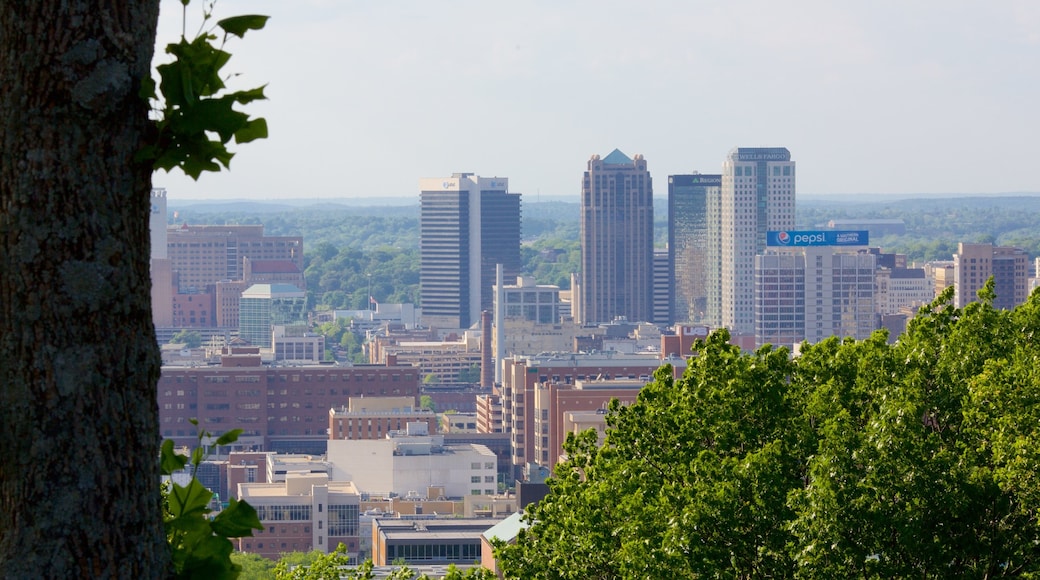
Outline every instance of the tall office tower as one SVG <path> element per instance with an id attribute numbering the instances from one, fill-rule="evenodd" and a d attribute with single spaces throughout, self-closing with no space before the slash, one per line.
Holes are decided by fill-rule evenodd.
<path id="1" fill-rule="evenodd" d="M 616 149 L 604 158 L 594 155 L 589 161 L 582 183 L 581 224 L 582 275 L 579 295 L 581 324 L 609 322 L 621 315 L 634 322 L 653 320 L 653 216 L 652 183 L 645 159 L 639 154 L 632 159 Z"/>
<path id="2" fill-rule="evenodd" d="M 470 173 L 457 173 L 447 178 L 425 178 L 420 180 L 421 200 L 420 233 L 420 291 L 424 325 L 442 328 L 467 328 L 479 322 L 481 310 L 491 310 L 493 303 L 492 287 L 495 283 L 496 264 L 503 264 L 505 280 L 511 283 L 519 273 L 521 265 L 520 250 L 521 199 L 519 194 L 508 193 L 508 178 L 483 178 Z"/>
<path id="3" fill-rule="evenodd" d="M 738 334 L 751 335 L 754 331 L 755 310 L 754 281 L 755 256 L 764 252 L 766 245 L 766 232 L 772 230 L 790 230 L 794 228 L 795 182 L 795 165 L 787 148 L 734 148 L 723 164 L 719 214 L 720 287 L 719 324 Z"/>
<path id="4" fill-rule="evenodd" d="M 991 275 L 994 279 L 994 307 L 1002 309 L 1011 309 L 1027 300 L 1029 283 L 1028 256 L 1022 249 L 981 244 L 958 243 L 958 253 L 954 255 L 955 306 L 960 308 L 977 299 L 977 293 Z"/>
<path id="5" fill-rule="evenodd" d="M 697 323 L 705 320 L 708 300 L 709 275 L 720 267 L 709 263 L 709 249 L 712 244 L 708 216 L 709 204 L 717 210 L 721 184 L 721 175 L 669 175 L 668 192 L 668 242 L 669 262 L 674 281 L 670 286 L 671 323 Z M 719 277 L 716 271 L 713 279 L 716 284 Z"/>

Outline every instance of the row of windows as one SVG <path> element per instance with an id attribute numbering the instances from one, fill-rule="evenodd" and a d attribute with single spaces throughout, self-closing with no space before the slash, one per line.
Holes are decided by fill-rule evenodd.
<path id="1" fill-rule="evenodd" d="M 359 505 L 348 505 L 330 504 L 328 512 L 329 525 L 328 532 L 330 536 L 357 536 L 359 527 Z"/>
<path id="2" fill-rule="evenodd" d="M 480 544 L 434 544 L 412 545 L 387 545 L 387 560 L 391 561 L 400 558 L 411 561 L 433 560 L 470 562 L 480 559 Z"/>
<path id="3" fill-rule="evenodd" d="M 259 505 L 255 507 L 258 517 L 262 521 L 302 521 L 311 519 L 311 505 Z"/>

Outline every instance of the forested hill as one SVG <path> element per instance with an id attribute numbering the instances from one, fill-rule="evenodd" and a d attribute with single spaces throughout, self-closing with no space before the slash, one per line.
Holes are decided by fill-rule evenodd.
<path id="1" fill-rule="evenodd" d="M 419 264 L 419 201 L 395 199 L 383 205 L 354 205 L 332 202 L 206 202 L 169 204 L 170 224 L 264 224 L 267 235 L 300 235 L 304 237 L 307 283 L 314 304 L 326 304 L 333 307 L 361 308 L 367 303 L 369 277 L 371 273 L 372 294 L 381 302 L 418 302 Z M 799 200 L 796 213 L 797 228 L 812 229 L 833 219 L 904 219 L 907 234 L 870 240 L 889 252 L 906 253 L 910 261 L 950 259 L 959 242 L 987 241 L 1024 248 L 1033 258 L 1040 255 L 1040 196 L 1006 196 L 863 201 Z M 580 268 L 579 234 L 580 208 L 577 201 L 526 201 L 522 204 L 525 272 L 542 282 L 569 288 L 569 273 Z M 656 244 L 663 248 L 667 239 L 667 201 L 658 197 L 655 201 Z"/>

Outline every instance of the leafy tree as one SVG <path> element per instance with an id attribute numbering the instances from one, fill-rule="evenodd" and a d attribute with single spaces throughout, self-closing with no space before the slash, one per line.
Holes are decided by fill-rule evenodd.
<path id="1" fill-rule="evenodd" d="M 567 439 L 568 460 L 558 465 L 547 497 L 527 513 L 532 524 L 513 546 L 498 546 L 497 553 L 508 578 L 644 577 L 985 577 L 1031 575 L 1040 572 L 1040 487 L 1036 467 L 1040 462 L 1040 370 L 1040 292 L 1013 312 L 993 309 L 992 281 L 980 293 L 981 300 L 960 310 L 950 305 L 950 290 L 921 312 L 894 346 L 881 331 L 864 341 L 830 339 L 803 348 L 799 358 L 767 346 L 746 355 L 728 344 L 724 330 L 695 345 L 697 354 L 680 380 L 661 369 L 632 406 L 611 405 L 605 444 L 600 448 L 592 431 Z"/>
<path id="2" fill-rule="evenodd" d="M 239 580 L 276 580 L 275 571 L 276 562 L 270 560 L 256 554 L 235 551 L 231 555 L 231 561 L 240 568 Z"/>
<path id="3" fill-rule="evenodd" d="M 80 0 L 0 2 L 0 142 L 0 408 L 0 572 L 4 578 L 68 577 L 159 578 L 172 573 L 159 492 L 160 463 L 156 389 L 160 362 L 150 310 L 149 226 L 152 169 L 179 166 L 190 174 L 231 159 L 223 145 L 237 134 L 239 142 L 262 136 L 259 123 L 230 114 L 231 105 L 262 96 L 256 92 L 222 101 L 218 71 L 229 55 L 222 51 L 207 53 L 215 59 L 190 66 L 191 57 L 205 51 L 204 41 L 174 55 L 186 84 L 174 91 L 175 75 L 163 76 L 159 119 L 149 120 L 150 71 L 159 0 L 104 3 Z M 257 24 L 236 19 L 219 24 L 238 36 Z M 202 138 L 211 130 L 221 141 Z"/>
<path id="4" fill-rule="evenodd" d="M 174 334 L 170 340 L 170 344 L 184 344 L 189 348 L 197 348 L 201 346 L 202 342 L 202 335 L 197 331 L 185 329 Z"/>
<path id="5" fill-rule="evenodd" d="M 475 384 L 480 382 L 481 369 L 479 364 L 473 363 L 468 367 L 459 371 L 458 380 L 461 383 Z"/>
<path id="6" fill-rule="evenodd" d="M 436 405 L 431 396 L 425 394 L 420 396 L 420 408 L 425 409 L 436 412 Z"/>

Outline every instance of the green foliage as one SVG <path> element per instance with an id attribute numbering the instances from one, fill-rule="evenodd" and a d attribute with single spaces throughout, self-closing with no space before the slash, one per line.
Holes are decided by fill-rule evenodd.
<path id="1" fill-rule="evenodd" d="M 431 396 L 425 394 L 420 396 L 420 407 L 423 409 L 427 409 L 431 411 L 436 412 L 436 405 Z"/>
<path id="2" fill-rule="evenodd" d="M 199 482 L 196 476 L 199 465 L 206 459 L 207 452 L 201 442 L 212 434 L 199 430 L 198 445 L 189 457 L 175 452 L 172 440 L 164 440 L 161 447 L 161 469 L 163 475 L 171 476 L 190 463 L 192 468 L 190 481 L 186 487 L 171 481 L 164 490 L 164 522 L 176 579 L 234 579 L 238 577 L 241 567 L 230 559 L 234 548 L 229 538 L 252 536 L 252 529 L 262 529 L 256 512 L 247 502 L 230 499 L 230 503 L 213 518 L 208 515 L 213 512 L 209 507 L 214 494 Z M 228 445 L 236 440 L 242 429 L 235 429 L 220 435 L 214 445 Z"/>
<path id="3" fill-rule="evenodd" d="M 184 344 L 189 348 L 197 348 L 201 346 L 202 342 L 202 335 L 197 331 L 185 329 L 176 333 L 171 337 L 170 344 Z"/>
<path id="4" fill-rule="evenodd" d="M 458 377 L 458 382 L 468 384 L 478 384 L 480 381 L 481 370 L 479 364 L 473 363 L 468 367 L 460 371 Z"/>
<path id="5" fill-rule="evenodd" d="M 950 305 L 950 291 L 921 311 L 895 345 L 881 331 L 864 341 L 830 339 L 804 347 L 798 359 L 767 346 L 753 353 L 741 353 L 721 330 L 694 346 L 698 355 L 678 380 L 664 367 L 631 406 L 611 405 L 605 444 L 599 448 L 593 431 L 569 437 L 565 446 L 569 459 L 557 466 L 548 496 L 526 514 L 532 524 L 513 545 L 496 547 L 500 562 L 508 578 L 663 577 L 919 577 L 932 578 L 1036 575 L 1040 570 L 1040 350 L 1040 293 L 1012 312 L 992 308 L 992 285 L 980 291 L 981 301 L 959 310 Z"/>
<path id="6" fill-rule="evenodd" d="M 225 93 L 226 86 L 221 71 L 232 55 L 222 49 L 229 35 L 243 37 L 248 30 L 261 30 L 269 17 L 254 15 L 245 15 L 222 19 L 206 30 L 206 25 L 212 17 L 213 3 L 204 3 L 202 29 L 191 42 L 182 34 L 181 41 L 167 45 L 166 52 L 174 57 L 173 61 L 156 67 L 159 75 L 158 92 L 154 79 L 145 79 L 141 88 L 141 97 L 157 103 L 158 118 L 155 123 L 155 139 L 138 153 L 137 161 L 150 161 L 155 168 L 169 171 L 177 167 L 196 180 L 203 171 L 220 171 L 221 167 L 227 168 L 233 155 L 225 146 L 233 139 L 240 144 L 269 136 L 266 119 L 251 117 L 233 107 L 264 99 L 264 87 Z M 214 33 L 218 27 L 224 33 L 219 47 L 212 43 L 218 38 Z M 182 0 L 185 9 L 190 1 Z"/>
<path id="7" fill-rule="evenodd" d="M 276 562 L 270 560 L 259 555 L 250 553 L 236 551 L 231 554 L 231 559 L 234 564 L 240 567 L 239 580 L 276 580 L 275 571 Z"/>
<path id="8" fill-rule="evenodd" d="M 315 551 L 302 556 L 298 553 L 286 554 L 278 563 L 275 569 L 276 580 L 369 580 L 374 578 L 372 561 L 368 560 L 357 566 L 352 566 L 346 553 L 346 547 L 341 543 L 333 552 L 326 554 Z M 451 564 L 441 580 L 492 580 L 496 577 L 488 570 L 478 567 L 471 568 L 464 571 Z M 393 580 L 434 580 L 426 574 L 419 574 L 408 567 L 401 558 L 393 562 L 394 569 L 386 576 L 380 576 Z"/>

